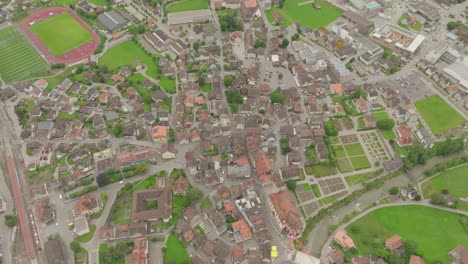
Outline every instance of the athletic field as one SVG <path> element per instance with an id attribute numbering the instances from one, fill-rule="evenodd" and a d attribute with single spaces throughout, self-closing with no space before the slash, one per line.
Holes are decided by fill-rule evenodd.
<path id="1" fill-rule="evenodd" d="M 86 31 L 72 16 L 67 13 L 62 13 L 51 18 L 34 24 L 29 27 L 29 30 L 33 32 L 48 49 L 53 56 L 58 56 L 74 49 L 93 40 L 93 36 Z"/>
<path id="2" fill-rule="evenodd" d="M 451 129 L 458 127 L 466 121 L 461 115 L 448 104 L 438 95 L 433 95 L 422 100 L 415 102 L 415 105 L 418 111 L 432 131 L 436 136 Z"/>
<path id="3" fill-rule="evenodd" d="M 15 80 L 19 80 L 26 77 L 31 74 L 46 69 L 47 65 L 46 63 L 33 47 L 20 33 L 15 27 L 8 27 L 0 31 L 0 52 L 1 56 L 0 65 L 0 75 L 3 80 L 8 83 Z"/>

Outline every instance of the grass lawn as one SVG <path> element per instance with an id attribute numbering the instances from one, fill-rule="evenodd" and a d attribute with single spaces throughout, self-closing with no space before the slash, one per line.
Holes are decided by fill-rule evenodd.
<path id="1" fill-rule="evenodd" d="M 312 184 L 310 185 L 315 197 L 320 197 L 321 195 L 320 189 L 319 188 L 317 184 Z"/>
<path id="2" fill-rule="evenodd" d="M 148 189 L 153 188 L 156 186 L 156 175 L 152 175 L 141 182 L 134 190 L 144 190 Z"/>
<path id="3" fill-rule="evenodd" d="M 70 114 L 64 111 L 60 111 L 57 116 L 57 119 L 68 120 L 66 121 L 77 120 L 82 120 L 82 116 L 75 112 L 72 114 Z"/>
<path id="4" fill-rule="evenodd" d="M 422 190 L 424 198 L 429 198 L 435 192 L 440 192 L 446 188 L 449 192 L 449 193 L 458 198 L 463 197 L 468 197 L 468 177 L 466 177 L 468 174 L 468 164 L 463 166 L 448 170 L 441 173 L 430 180 L 423 183 Z"/>
<path id="5" fill-rule="evenodd" d="M 141 84 L 146 78 L 142 75 L 138 73 L 129 77 L 128 80 L 133 82 L 133 85 L 143 100 L 143 109 L 148 112 L 151 111 L 151 105 L 153 101 L 152 99 L 152 95 L 154 91 L 154 89 L 148 89 L 142 86 Z"/>
<path id="6" fill-rule="evenodd" d="M 344 150 L 343 146 L 339 145 L 340 146 L 334 145 L 336 146 L 332 146 L 332 150 L 334 151 L 336 159 L 337 158 L 347 157 L 346 156 L 346 154 Z"/>
<path id="7" fill-rule="evenodd" d="M 468 237 L 463 227 L 459 222 L 460 216 L 456 214 L 437 209 L 420 206 L 395 206 L 376 210 L 365 216 L 349 226 L 346 229 L 354 241 L 357 247 L 358 254 L 365 255 L 373 252 L 372 245 L 378 243 L 383 247 L 386 239 L 395 234 L 400 235 L 403 240 L 415 240 L 418 244 L 417 253 L 422 255 L 426 263 L 433 263 L 439 260 L 446 264 L 450 262 L 446 254 L 457 245 L 468 245 Z"/>
<path id="8" fill-rule="evenodd" d="M 437 135 L 456 127 L 462 124 L 466 121 L 460 114 L 449 105 L 438 95 L 433 95 L 422 100 L 415 102 L 415 105 L 418 111 L 430 128 L 433 133 Z"/>
<path id="9" fill-rule="evenodd" d="M 119 225 L 126 225 L 130 224 L 131 218 L 131 217 L 132 195 L 130 194 L 125 197 L 125 198 L 112 208 L 112 211 L 111 220 L 114 224 Z"/>
<path id="10" fill-rule="evenodd" d="M 409 30 L 411 28 L 416 31 L 421 31 L 424 25 L 421 22 L 417 21 L 411 26 L 411 25 L 404 25 L 402 22 L 403 19 L 407 19 L 409 16 L 409 14 L 407 13 L 405 13 L 401 15 L 397 22 L 399 26 L 405 29 Z"/>
<path id="11" fill-rule="evenodd" d="M 384 138 L 389 140 L 391 139 L 395 139 L 396 137 L 395 133 L 391 130 L 380 130 L 381 133 Z"/>
<path id="12" fill-rule="evenodd" d="M 9 39 L 13 37 L 18 36 L 18 32 L 16 28 L 12 26 L 13 27 L 8 27 L 0 30 L 0 41 L 3 41 Z"/>
<path id="13" fill-rule="evenodd" d="M 348 155 L 349 156 L 351 157 L 352 156 L 362 155 L 365 154 L 365 153 L 360 143 L 356 143 L 352 144 L 344 145 L 344 149 L 345 148 Z"/>
<path id="14" fill-rule="evenodd" d="M 75 264 L 86 264 L 88 259 L 88 254 L 87 250 L 81 247 L 75 252 L 74 257 L 75 255 Z M 76 259 L 76 255 L 78 254 L 81 253 L 85 254 L 85 260 L 87 261 L 83 262 L 83 261 L 81 262 L 77 262 Z"/>
<path id="15" fill-rule="evenodd" d="M 85 243 L 90 241 L 93 237 L 95 233 L 96 229 L 96 225 L 90 225 L 89 228 L 90 232 L 81 236 L 75 238 L 74 240 L 81 243 Z"/>
<path id="16" fill-rule="evenodd" d="M 208 5 L 206 0 L 181 0 L 183 1 L 179 1 L 169 4 L 166 8 L 166 12 L 169 13 L 181 12 L 188 11 L 197 10 L 208 9 Z"/>
<path id="17" fill-rule="evenodd" d="M 424 25 L 420 22 L 418 21 L 414 23 L 413 28 L 413 29 L 417 31 L 421 31 Z"/>
<path id="18" fill-rule="evenodd" d="M 330 195 L 332 196 L 328 196 L 323 198 L 319 200 L 319 203 L 322 205 L 326 205 L 332 203 L 336 200 L 336 196 L 334 195 Z"/>
<path id="19" fill-rule="evenodd" d="M 72 16 L 67 13 L 63 13 L 37 23 L 29 27 L 29 28 L 41 41 L 49 50 L 54 57 L 65 53 L 73 49 L 89 42 L 93 39 L 92 35 L 87 32 Z"/>
<path id="20" fill-rule="evenodd" d="M 409 30 L 409 27 L 408 26 L 403 24 L 402 21 L 403 20 L 408 18 L 409 16 L 409 14 L 407 13 L 403 13 L 400 17 L 397 22 L 399 26 L 405 29 Z"/>
<path id="21" fill-rule="evenodd" d="M 353 170 L 353 168 L 347 158 L 342 158 L 340 159 L 336 159 L 338 170 L 342 173 L 352 172 Z"/>
<path id="22" fill-rule="evenodd" d="M 272 17 L 273 12 L 278 12 L 283 18 L 283 25 L 288 26 L 298 21 L 302 26 L 308 25 L 312 29 L 326 26 L 341 16 L 342 11 L 333 5 L 325 1 L 321 0 L 316 2 L 321 6 L 320 10 L 315 9 L 312 5 L 312 3 L 308 3 L 303 5 L 297 5 L 301 3 L 307 2 L 307 0 L 289 0 L 284 2 L 284 7 L 281 9 L 277 7 L 274 7 L 266 12 L 266 16 L 271 24 L 275 24 L 275 23 Z"/>
<path id="23" fill-rule="evenodd" d="M 210 92 L 212 89 L 212 85 L 210 83 L 206 83 L 199 88 L 204 92 Z"/>
<path id="24" fill-rule="evenodd" d="M 137 61 L 139 61 L 147 66 L 147 72 L 148 76 L 155 78 L 157 77 L 157 65 L 155 60 L 151 56 L 146 53 L 144 49 L 137 45 L 137 43 L 131 40 L 129 40 L 107 50 L 101 58 L 100 57 L 99 63 L 103 65 L 107 65 L 110 70 L 114 70 L 126 65 L 130 65 Z"/>
<path id="25" fill-rule="evenodd" d="M 163 257 L 163 263 L 189 263 L 191 262 L 190 257 L 186 250 L 184 246 L 179 240 L 176 236 L 176 235 L 171 233 L 168 238 L 167 242 L 166 243 L 166 250 Z"/>
<path id="26" fill-rule="evenodd" d="M 0 77 L 7 83 L 17 80 L 23 79 L 35 73 L 41 72 L 45 70 L 47 66 L 46 62 L 42 58 L 28 41 L 13 27 L 8 27 L 0 31 L 0 52 L 1 56 L 0 63 Z"/>
<path id="27" fill-rule="evenodd" d="M 379 112 L 373 112 L 371 113 L 374 117 L 376 121 L 376 122 L 382 120 L 386 119 L 390 119 L 390 118 L 386 111 L 381 111 Z"/>
<path id="28" fill-rule="evenodd" d="M 311 165 L 312 171 L 315 177 L 321 177 L 328 176 L 332 175 L 336 173 L 336 170 L 334 166 L 332 166 L 324 164 L 320 164 L 316 165 Z M 306 169 L 307 171 L 307 168 Z"/>
<path id="29" fill-rule="evenodd" d="M 173 94 L 177 93 L 176 92 L 176 83 L 175 79 L 172 79 L 168 77 L 161 77 L 160 81 L 160 85 L 162 89 L 168 93 Z"/>
<path id="30" fill-rule="evenodd" d="M 302 187 L 304 191 L 308 191 L 311 190 L 311 186 L 308 184 L 303 184 Z"/>
<path id="31" fill-rule="evenodd" d="M 200 225 L 198 225 L 194 228 L 201 234 L 205 234 L 205 231 L 203 229 L 203 227 L 202 229 Z"/>
<path id="32" fill-rule="evenodd" d="M 211 199 L 210 201 L 209 197 L 207 197 L 203 199 L 200 205 L 201 210 L 202 209 L 208 206 L 211 206 L 212 204 Z"/>
<path id="33" fill-rule="evenodd" d="M 345 177 L 345 179 L 347 183 L 349 186 L 353 186 L 360 183 L 363 183 L 374 178 L 379 174 L 381 173 L 375 172 L 369 172 L 367 173 L 359 174 Z"/>
<path id="34" fill-rule="evenodd" d="M 350 160 L 355 171 L 356 170 L 360 170 L 372 167 L 369 161 L 365 155 L 364 156 L 360 156 L 350 157 Z"/>

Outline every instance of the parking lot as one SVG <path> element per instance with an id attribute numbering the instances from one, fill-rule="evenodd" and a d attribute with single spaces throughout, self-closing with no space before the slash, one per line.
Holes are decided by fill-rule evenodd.
<path id="1" fill-rule="evenodd" d="M 423 79 L 421 72 L 413 71 L 409 74 L 404 74 L 392 80 L 390 79 L 386 80 L 376 83 L 376 87 L 384 89 L 388 87 L 395 90 L 400 94 L 408 97 L 414 102 L 423 99 L 428 96 L 432 95 L 433 93 L 430 87 L 426 83 Z"/>

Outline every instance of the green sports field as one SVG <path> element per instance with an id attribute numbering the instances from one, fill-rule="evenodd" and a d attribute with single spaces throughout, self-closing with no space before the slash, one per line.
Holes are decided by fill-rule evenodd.
<path id="1" fill-rule="evenodd" d="M 1 56 L 0 63 L 0 76 L 4 81 L 8 83 L 15 80 L 19 80 L 33 74 L 44 70 L 48 67 L 46 63 L 33 47 L 20 33 L 15 27 L 11 27 L 0 30 L 0 52 Z"/>
<path id="2" fill-rule="evenodd" d="M 92 35 L 87 32 L 72 16 L 66 13 L 64 13 L 54 16 L 49 19 L 42 21 L 31 26 L 29 28 L 41 41 L 49 50 L 53 56 L 58 56 L 89 42 L 93 39 Z"/>
<path id="3" fill-rule="evenodd" d="M 167 13 L 171 13 L 189 11 L 197 10 L 208 9 L 208 5 L 207 0 L 184 0 L 176 2 L 170 4 L 166 7 L 166 11 Z"/>
<path id="4" fill-rule="evenodd" d="M 433 133 L 437 135 L 447 131 L 456 127 L 462 124 L 466 121 L 461 115 L 448 104 L 438 95 L 433 95 L 422 100 L 415 102 L 415 106 L 422 117 L 430 128 Z"/>
<path id="5" fill-rule="evenodd" d="M 468 245 L 468 236 L 465 230 L 459 221 L 461 216 L 456 214 L 437 209 L 421 206 L 395 206 L 378 209 L 358 220 L 347 227 L 346 230 L 354 241 L 357 248 L 356 254 L 364 255 L 373 253 L 377 250 L 372 247 L 377 244 L 379 248 L 384 248 L 385 240 L 393 235 L 397 235 L 401 236 L 403 240 L 415 240 L 418 244 L 417 253 L 421 255 L 427 263 L 435 263 L 440 260 L 443 263 L 451 263 L 446 255 L 457 245 Z"/>
<path id="6" fill-rule="evenodd" d="M 274 7 L 266 12 L 267 17 L 270 23 L 274 25 L 275 23 L 272 16 L 273 12 L 278 12 L 283 18 L 283 25 L 288 26 L 298 21 L 302 27 L 308 25 L 312 29 L 326 26 L 342 15 L 342 11 L 333 5 L 325 1 L 321 0 L 316 2 L 321 6 L 320 10 L 315 9 L 312 5 L 311 1 L 307 0 L 286 0 L 284 4 L 283 8 Z"/>

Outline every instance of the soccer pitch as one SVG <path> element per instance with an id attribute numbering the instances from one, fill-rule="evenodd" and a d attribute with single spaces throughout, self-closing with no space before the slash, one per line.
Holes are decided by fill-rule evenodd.
<path id="1" fill-rule="evenodd" d="M 29 27 L 29 28 L 41 41 L 49 50 L 53 56 L 58 56 L 74 49 L 93 40 L 93 36 L 86 31 L 70 14 L 63 13 L 37 23 Z"/>
<path id="2" fill-rule="evenodd" d="M 0 65 L 0 75 L 4 81 L 8 83 L 15 80 L 19 80 L 28 76 L 33 73 L 46 69 L 47 64 L 31 45 L 20 33 L 16 28 L 12 27 L 0 30 L 0 52 L 1 56 Z"/>

